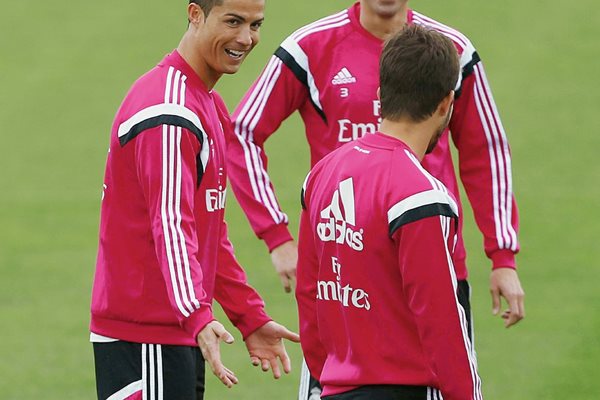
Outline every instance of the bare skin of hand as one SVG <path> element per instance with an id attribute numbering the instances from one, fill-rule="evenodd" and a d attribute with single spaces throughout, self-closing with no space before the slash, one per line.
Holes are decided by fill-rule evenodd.
<path id="1" fill-rule="evenodd" d="M 524 300 L 525 294 L 523 290 L 516 270 L 509 268 L 497 268 L 492 271 L 490 278 L 490 291 L 492 298 L 492 311 L 494 315 L 499 315 L 501 308 L 501 297 L 505 298 L 508 308 L 501 315 L 504 320 L 504 324 L 506 328 L 513 326 L 525 317 L 525 311 Z"/>
<path id="2" fill-rule="evenodd" d="M 222 324 L 217 321 L 212 321 L 198 334 L 197 339 L 198 344 L 204 358 L 211 368 L 213 374 L 219 378 L 223 384 L 229 388 L 238 383 L 238 379 L 233 372 L 222 364 L 220 352 L 220 342 L 222 341 L 228 344 L 233 343 L 234 339 L 232 335 L 226 331 Z"/>
<path id="3" fill-rule="evenodd" d="M 281 370 L 278 359 L 283 367 L 283 371 L 287 374 L 291 371 L 291 363 L 282 339 L 286 339 L 299 344 L 300 339 L 299 335 L 290 331 L 283 326 L 273 321 L 270 321 L 247 337 L 245 341 L 250 357 L 251 363 L 255 366 L 261 366 L 262 370 L 266 372 L 271 369 L 275 379 L 281 378 Z"/>
<path id="4" fill-rule="evenodd" d="M 271 259 L 276 271 L 280 277 L 280 279 L 286 293 L 290 293 L 292 289 L 292 285 L 295 281 L 296 277 L 296 266 L 298 258 L 298 253 L 297 244 L 292 240 L 281 245 L 272 250 L 271 255 Z"/>

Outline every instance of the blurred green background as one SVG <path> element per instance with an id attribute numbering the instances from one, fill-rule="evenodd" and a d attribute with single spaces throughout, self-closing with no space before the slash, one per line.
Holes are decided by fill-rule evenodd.
<path id="1" fill-rule="evenodd" d="M 99 203 L 110 127 L 116 109 L 132 82 L 175 47 L 186 27 L 185 2 L 129 1 L 106 0 L 98 2 L 56 0 L 39 2 L 3 1 L 0 10 L 0 367 L 0 399 L 95 399 L 92 352 L 88 339 L 89 302 L 96 250 Z M 600 8 L 596 1 L 537 1 L 411 0 L 411 7 L 457 28 L 472 39 L 482 57 L 512 146 L 515 193 L 520 207 L 522 251 L 518 258 L 519 271 L 526 293 L 527 318 L 516 327 L 505 331 L 499 318 L 492 317 L 488 285 L 490 262 L 482 255 L 481 237 L 467 211 L 466 230 L 480 371 L 487 399 L 600 399 L 600 323 L 600 244 L 600 165 L 596 152 L 600 145 Z M 217 87 L 232 110 L 281 40 L 298 27 L 349 5 L 352 1 L 299 1 L 267 0 L 266 22 L 262 30 L 262 41 L 236 76 L 225 76 Z M 272 317 L 297 330 L 294 297 L 283 292 L 264 245 L 254 237 L 233 196 L 229 196 L 228 215 L 232 241 L 253 285 L 263 294 Z M 225 363 L 239 375 L 240 385 L 229 391 L 209 374 L 206 399 L 295 399 L 301 354 L 297 345 L 287 346 L 294 361 L 294 371 L 277 382 L 251 365 L 238 333 L 238 342 L 223 350 Z M 297 229 L 299 187 L 308 168 L 308 153 L 298 116 L 293 116 L 267 144 L 272 176 L 284 209 L 289 213 L 292 232 Z"/>

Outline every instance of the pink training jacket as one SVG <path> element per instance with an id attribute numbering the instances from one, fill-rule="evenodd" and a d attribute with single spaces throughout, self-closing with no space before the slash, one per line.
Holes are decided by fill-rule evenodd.
<path id="1" fill-rule="evenodd" d="M 377 90 L 379 83 L 379 63 L 383 42 L 364 29 L 359 21 L 360 6 L 358 2 L 350 8 L 302 27 L 284 40 L 234 112 L 235 135 L 228 136 L 228 158 L 232 188 L 254 231 L 272 249 L 293 238 L 287 228 L 288 218 L 280 208 L 274 189 L 267 172 L 268 160 L 264 144 L 288 116 L 298 110 L 304 123 L 313 165 L 331 151 L 366 134 L 377 131 L 381 119 Z M 408 10 L 407 22 L 425 26 L 444 34 L 453 41 L 460 55 L 462 73 L 457 86 L 457 96 L 449 130 L 444 133 L 435 151 L 422 161 L 425 168 L 448 187 L 460 204 L 459 191 L 449 144 L 450 135 L 458 151 L 460 175 L 475 214 L 475 219 L 484 237 L 485 252 L 495 267 L 515 267 L 515 254 L 519 248 L 517 239 L 518 223 L 517 209 L 512 190 L 511 156 L 508 143 L 479 56 L 468 38 L 457 31 L 414 11 Z M 467 277 L 461 217 L 455 263 L 459 280 Z"/>
<path id="2" fill-rule="evenodd" d="M 300 227 L 296 294 L 299 310 L 301 345 L 311 374 L 322 384 L 324 396 L 345 392 L 362 385 L 408 385 L 427 386 L 431 398 L 439 398 L 438 389 L 446 400 L 478 400 L 482 398 L 474 348 L 469 338 L 465 312 L 457 299 L 457 278 L 452 260 L 457 238 L 458 207 L 453 197 L 441 182 L 425 171 L 411 150 L 401 141 L 379 132 L 356 140 L 329 154 L 312 169 L 303 188 L 303 208 Z"/>
<path id="3" fill-rule="evenodd" d="M 117 113 L 112 130 L 105 175 L 101 214 L 99 246 L 91 307 L 91 332 L 108 337 L 135 342 L 195 346 L 197 333 L 214 318 L 211 309 L 213 298 L 219 302 L 233 323 L 240 329 L 244 338 L 268 321 L 261 298 L 247 283 L 245 274 L 235 258 L 228 238 L 224 215 L 226 187 L 225 144 L 223 128 L 230 126 L 227 110 L 217 92 L 207 90 L 200 78 L 175 50 L 133 85 Z"/>

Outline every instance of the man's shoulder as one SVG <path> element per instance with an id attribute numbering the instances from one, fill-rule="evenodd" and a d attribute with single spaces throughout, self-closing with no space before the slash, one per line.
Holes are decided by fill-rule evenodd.
<path id="1" fill-rule="evenodd" d="M 432 29 L 448 37 L 456 46 L 460 55 L 467 51 L 471 52 L 474 51 L 474 47 L 469 38 L 457 29 L 418 12 L 413 10 L 412 15 L 413 23 Z"/>
<path id="2" fill-rule="evenodd" d="M 417 215 L 426 216 L 435 211 L 435 216 L 442 212 L 438 215 L 458 216 L 458 208 L 455 199 L 442 182 L 437 179 L 425 170 L 415 155 L 406 149 L 397 149 L 393 159 L 395 164 L 391 166 L 392 171 L 390 175 L 388 212 L 389 222 L 394 222 L 399 227 L 398 223 L 412 222 Z"/>
<path id="3" fill-rule="evenodd" d="M 334 14 L 325 17 L 303 26 L 292 33 L 282 42 L 282 47 L 295 46 L 299 46 L 305 51 L 309 52 L 314 49 L 322 48 L 327 43 L 333 41 L 341 40 L 353 31 L 350 15 L 350 9 L 345 9 Z"/>
<path id="4" fill-rule="evenodd" d="M 444 186 L 424 168 L 419 160 L 409 149 L 398 147 L 393 150 L 394 152 L 390 159 L 390 163 L 389 167 L 391 172 L 389 186 L 391 192 L 395 192 L 395 195 L 401 197 L 409 197 L 413 194 L 432 189 L 441 188 Z"/>
<path id="5" fill-rule="evenodd" d="M 128 106 L 127 108 L 134 112 L 144 108 L 150 105 L 161 103 L 165 101 L 166 92 L 167 69 L 160 65 L 153 68 L 142 75 L 133 83 L 126 95 L 123 104 Z"/>

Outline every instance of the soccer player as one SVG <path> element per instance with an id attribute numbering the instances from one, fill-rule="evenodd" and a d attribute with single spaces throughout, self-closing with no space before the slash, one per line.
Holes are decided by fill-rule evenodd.
<path id="1" fill-rule="evenodd" d="M 226 169 L 224 128 L 229 128 L 230 122 L 225 105 L 213 88 L 221 75 L 235 73 L 247 55 L 257 43 L 263 18 L 264 0 L 191 0 L 187 8 L 188 28 L 177 48 L 151 70 L 136 81 L 125 98 L 114 120 L 106 168 L 101 215 L 99 247 L 91 306 L 91 339 L 94 349 L 98 399 L 203 399 L 205 359 L 215 375 L 230 388 L 238 379 L 220 360 L 219 342 L 232 343 L 234 338 L 212 315 L 212 298 L 219 302 L 234 325 L 241 331 L 253 364 L 272 370 L 276 379 L 281 375 L 280 361 L 286 373 L 290 371 L 290 362 L 281 338 L 299 342 L 298 336 L 270 319 L 265 312 L 263 300 L 247 283 L 244 272 L 234 257 L 224 220 Z"/>
<path id="2" fill-rule="evenodd" d="M 334 151 L 316 164 L 303 185 L 296 295 L 299 309 L 301 343 L 311 375 L 318 378 L 323 388 L 323 398 L 334 400 L 350 399 L 391 400 L 418 399 L 473 400 L 482 399 L 474 349 L 470 338 L 466 312 L 461 304 L 452 252 L 457 241 L 458 207 L 452 195 L 441 182 L 425 170 L 420 163 L 426 153 L 431 152 L 449 122 L 452 111 L 459 68 L 458 55 L 451 41 L 440 33 L 412 24 L 388 41 L 383 51 L 380 68 L 382 121 L 379 131 L 356 140 Z"/>
<path id="3" fill-rule="evenodd" d="M 509 328 L 525 316 L 524 295 L 516 270 L 515 256 L 519 248 L 517 238 L 518 224 L 517 209 L 512 190 L 511 157 L 508 142 L 491 93 L 480 57 L 469 39 L 459 32 L 409 8 L 408 0 L 360 0 L 347 9 L 301 28 L 284 40 L 234 112 L 234 135 L 228 136 L 228 163 L 232 188 L 254 231 L 268 246 L 272 260 L 286 290 L 290 290 L 295 274 L 297 255 L 296 245 L 287 227 L 287 217 L 280 208 L 267 172 L 267 159 L 264 144 L 290 114 L 299 111 L 304 123 L 313 165 L 331 151 L 348 142 L 377 131 L 381 120 L 380 103 L 376 95 L 378 84 L 378 63 L 384 41 L 407 24 L 424 26 L 442 33 L 452 41 L 459 53 L 461 73 L 456 88 L 454 112 L 434 151 L 424 158 L 422 165 L 451 191 L 461 209 L 458 186 L 450 149 L 450 136 L 458 151 L 460 176 L 473 209 L 476 222 L 484 237 L 484 249 L 492 264 L 490 283 L 494 314 L 500 313 L 502 295 L 508 303 L 508 310 L 501 314 Z M 462 237 L 462 217 L 460 217 L 454 261 L 460 290 L 468 293 L 466 253 Z M 302 383 L 301 392 L 308 387 Z"/>

